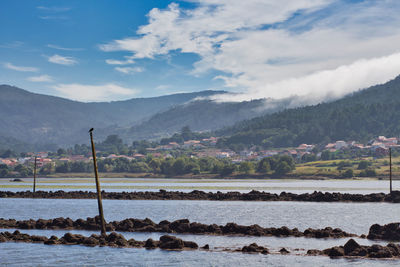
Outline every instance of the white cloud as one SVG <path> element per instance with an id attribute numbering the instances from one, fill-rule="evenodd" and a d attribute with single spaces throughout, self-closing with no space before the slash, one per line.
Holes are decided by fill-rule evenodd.
<path id="1" fill-rule="evenodd" d="M 384 83 L 396 76 L 400 73 L 400 52 L 389 56 L 357 61 L 349 65 L 344 65 L 335 69 L 319 71 L 302 77 L 282 80 L 274 83 L 267 83 L 258 87 L 252 87 L 249 91 L 244 94 L 216 95 L 210 98 L 219 101 L 240 101 L 263 98 L 266 97 L 265 92 L 269 92 L 268 96 L 277 99 L 289 97 L 296 95 L 300 97 L 301 101 L 306 102 L 309 104 L 316 103 L 329 99 L 337 99 L 347 94 L 372 85 Z M 296 102 L 292 104 L 296 105 Z"/>
<path id="2" fill-rule="evenodd" d="M 71 10 L 71 8 L 69 7 L 60 7 L 54 6 L 50 7 L 42 6 L 37 6 L 37 9 L 48 12 L 53 13 L 65 12 Z"/>
<path id="3" fill-rule="evenodd" d="M 185 9 L 174 3 L 164 10 L 154 8 L 148 14 L 149 22 L 138 29 L 137 36 L 113 41 L 99 46 L 104 51 L 128 51 L 131 59 L 151 58 L 176 52 L 197 54 L 200 58 L 193 66 L 192 74 L 201 75 L 208 71 L 218 71 L 220 74 L 214 78 L 223 80 L 226 87 L 231 87 L 237 91 L 245 91 L 246 95 L 241 95 L 241 99 L 247 99 L 268 97 L 283 98 L 293 95 L 314 96 L 320 101 L 328 97 L 337 96 L 393 78 L 400 73 L 397 66 L 400 38 L 400 0 L 350 2 L 331 0 L 294 0 L 285 2 L 274 0 L 192 0 L 195 4 L 193 9 Z"/>
<path id="4" fill-rule="evenodd" d="M 128 98 L 133 96 L 138 93 L 138 90 L 127 88 L 111 83 L 100 85 L 89 85 L 79 84 L 73 83 L 75 84 L 59 84 L 52 87 L 59 92 L 60 96 L 74 100 L 86 102 L 92 102 L 109 101 L 120 100 Z"/>
<path id="5" fill-rule="evenodd" d="M 131 74 L 141 72 L 145 71 L 144 70 L 144 69 L 140 67 L 115 67 L 115 70 L 122 73 L 127 74 Z"/>
<path id="6" fill-rule="evenodd" d="M 11 63 L 4 63 L 3 65 L 5 68 L 17 71 L 24 72 L 36 72 L 40 69 L 34 67 L 18 66 L 14 65 Z"/>
<path id="7" fill-rule="evenodd" d="M 160 85 L 156 87 L 155 90 L 166 90 L 171 88 L 171 86 L 169 85 Z"/>
<path id="8" fill-rule="evenodd" d="M 107 64 L 112 65 L 123 65 L 134 64 L 135 62 L 131 59 L 127 58 L 129 59 L 124 60 L 120 60 L 108 59 L 106 61 Z"/>
<path id="9" fill-rule="evenodd" d="M 28 77 L 27 80 L 33 82 L 52 82 L 53 80 L 53 78 L 51 76 L 47 75 L 39 75 L 41 76 L 36 76 Z"/>
<path id="10" fill-rule="evenodd" d="M 64 65 L 69 66 L 74 65 L 78 63 L 77 60 L 72 57 L 69 57 L 61 56 L 57 54 L 54 55 L 49 57 L 48 56 L 48 61 L 52 63 Z"/>
<path id="11" fill-rule="evenodd" d="M 66 51 L 81 51 L 85 49 L 82 48 L 69 48 L 58 46 L 59 45 L 48 44 L 47 47 L 54 49 Z"/>

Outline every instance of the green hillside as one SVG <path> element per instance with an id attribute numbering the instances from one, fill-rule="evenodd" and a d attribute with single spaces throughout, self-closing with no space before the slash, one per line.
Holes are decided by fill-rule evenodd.
<path id="1" fill-rule="evenodd" d="M 218 103 L 208 100 L 194 101 L 181 105 L 175 106 L 164 112 L 157 113 L 148 120 L 139 125 L 132 127 L 127 131 L 123 131 L 118 134 L 125 140 L 130 140 L 152 139 L 169 136 L 179 131 L 182 127 L 187 126 L 194 131 L 212 131 L 226 126 L 230 126 L 237 122 L 265 114 L 281 110 L 288 104 L 288 100 L 271 103 L 271 100 L 258 100 L 239 102 L 230 102 Z"/>
<path id="2" fill-rule="evenodd" d="M 337 140 L 353 140 L 366 141 L 377 135 L 400 136 L 400 75 L 397 78 L 384 84 L 371 87 L 352 94 L 342 99 L 333 102 L 299 108 L 291 109 L 241 122 L 231 127 L 218 131 L 217 134 L 225 137 L 220 144 L 226 146 L 237 144 L 252 145 L 262 145 L 266 148 L 273 147 L 285 147 L 296 146 L 302 143 L 325 143 Z"/>
<path id="3" fill-rule="evenodd" d="M 141 122 L 155 114 L 166 110 L 173 106 L 183 104 L 197 97 L 202 97 L 224 92 L 218 91 L 207 91 L 192 93 L 178 94 L 149 98 L 139 98 L 122 101 L 94 103 L 84 103 L 47 95 L 36 94 L 14 87 L 6 85 L 0 85 L 0 143 L 6 144 L 10 140 L 19 140 L 11 143 L 47 144 L 54 143 L 60 145 L 71 145 L 87 141 L 87 129 L 94 127 L 97 129 L 106 128 L 113 130 L 117 127 L 130 127 Z M 111 132 L 105 132 L 104 135 L 113 133 Z M 97 136 L 100 138 L 105 136 Z"/>

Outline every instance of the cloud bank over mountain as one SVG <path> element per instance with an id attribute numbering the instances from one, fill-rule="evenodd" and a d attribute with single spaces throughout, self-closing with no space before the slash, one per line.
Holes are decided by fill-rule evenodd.
<path id="1" fill-rule="evenodd" d="M 296 95 L 306 98 L 312 103 L 340 97 L 353 91 L 390 80 L 400 73 L 400 57 L 398 45 L 400 41 L 400 18 L 398 14 L 400 2 L 392 0 L 378 1 L 350 1 L 316 0 L 286 1 L 284 6 L 280 1 L 194 0 L 190 8 L 171 3 L 166 9 L 153 8 L 148 15 L 148 23 L 138 28 L 136 36 L 116 40 L 100 45 L 102 51 L 125 51 L 130 54 L 127 58 L 133 62 L 139 59 L 155 59 L 177 53 L 198 55 L 199 59 L 193 65 L 191 75 L 202 75 L 209 72 L 215 72 L 214 79 L 224 80 L 224 86 L 243 94 L 224 95 L 214 99 L 221 101 L 238 101 L 262 98 L 285 98 Z"/>

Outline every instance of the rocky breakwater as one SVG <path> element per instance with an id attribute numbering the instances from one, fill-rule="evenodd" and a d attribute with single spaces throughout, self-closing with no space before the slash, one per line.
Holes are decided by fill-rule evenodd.
<path id="1" fill-rule="evenodd" d="M 142 220 L 140 219 L 131 218 L 120 221 L 114 221 L 106 223 L 106 231 L 133 232 L 158 232 L 188 234 L 221 235 L 239 235 L 254 236 L 299 237 L 322 238 L 335 238 L 352 237 L 357 235 L 346 232 L 338 228 L 327 227 L 323 229 L 315 229 L 309 228 L 304 231 L 300 231 L 296 228 L 291 229 L 285 226 L 277 228 L 273 227 L 269 228 L 262 227 L 256 224 L 248 226 L 240 225 L 233 223 L 228 223 L 225 225 L 209 224 L 211 225 L 194 222 L 191 222 L 187 219 L 182 219 L 171 222 L 166 220 L 156 223 L 147 218 Z M 100 230 L 100 221 L 98 215 L 94 218 L 88 217 L 86 220 L 82 219 L 73 220 L 69 218 L 64 218 L 29 220 L 22 220 L 18 221 L 13 219 L 6 219 L 0 218 L 0 228 L 29 229 L 57 229 L 96 230 Z"/>
<path id="2" fill-rule="evenodd" d="M 371 246 L 363 246 L 358 244 L 354 239 L 350 239 L 344 246 L 337 246 L 323 250 L 308 250 L 306 255 L 325 255 L 333 258 L 342 257 L 351 257 L 374 258 L 400 258 L 400 246 L 396 244 L 390 243 L 385 246 L 375 244 Z"/>
<path id="3" fill-rule="evenodd" d="M 215 193 L 196 190 L 189 192 L 169 191 L 161 190 L 158 192 L 108 192 L 102 191 L 102 198 L 107 199 L 134 200 L 204 200 L 227 201 L 295 201 L 318 202 L 381 202 L 400 203 L 400 191 L 395 191 L 391 194 L 378 193 L 366 194 L 367 195 L 359 194 L 338 193 L 322 192 L 318 192 L 298 194 L 283 192 L 278 194 L 256 191 L 254 190 L 248 193 L 232 192 L 223 193 L 219 191 Z M 43 191 L 38 191 L 34 193 L 30 191 L 20 192 L 0 191 L 0 198 L 39 198 L 62 199 L 92 199 L 96 198 L 96 193 L 85 191 L 68 191 L 70 192 L 60 191 L 51 192 Z"/>
<path id="4" fill-rule="evenodd" d="M 396 223 L 390 223 L 382 226 L 378 224 L 375 224 L 370 227 L 369 232 L 367 236 L 368 239 L 376 240 L 376 239 L 392 241 L 400 241 L 400 223 L 398 222 Z"/>
<path id="5" fill-rule="evenodd" d="M 59 238 L 55 236 L 48 238 L 45 236 L 38 236 L 21 233 L 17 230 L 12 233 L 8 232 L 0 232 L 0 242 L 14 242 L 37 243 L 42 243 L 48 245 L 81 245 L 93 247 L 94 246 L 126 247 L 146 248 L 150 249 L 157 248 L 171 250 L 198 249 L 198 245 L 194 242 L 190 241 L 185 241 L 174 236 L 165 235 L 160 237 L 160 241 L 155 241 L 151 239 L 144 241 L 139 241 L 132 239 L 127 240 L 120 234 L 113 232 L 104 236 L 93 234 L 88 237 L 78 234 L 66 233 L 63 237 Z"/>

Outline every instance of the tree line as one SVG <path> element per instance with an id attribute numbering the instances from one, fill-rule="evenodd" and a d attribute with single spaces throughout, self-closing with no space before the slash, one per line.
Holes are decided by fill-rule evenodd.
<path id="1" fill-rule="evenodd" d="M 108 173 L 146 173 L 159 174 L 169 176 L 191 174 L 217 174 L 221 176 L 228 176 L 232 174 L 246 174 L 259 173 L 279 177 L 295 169 L 295 162 L 291 156 L 284 155 L 265 158 L 258 161 L 246 161 L 239 163 L 234 163 L 228 159 L 220 159 L 212 157 L 200 158 L 194 158 L 185 156 L 160 158 L 151 156 L 141 159 L 130 160 L 126 158 L 114 158 L 98 159 L 98 165 L 99 172 Z M 93 162 L 74 161 L 72 162 L 60 162 L 47 164 L 39 169 L 39 174 L 46 175 L 57 173 L 88 173 L 93 172 Z M 0 177 L 27 177 L 33 175 L 33 166 L 17 165 L 14 167 L 9 167 L 5 165 L 0 165 Z"/>

